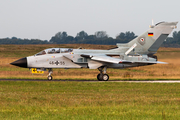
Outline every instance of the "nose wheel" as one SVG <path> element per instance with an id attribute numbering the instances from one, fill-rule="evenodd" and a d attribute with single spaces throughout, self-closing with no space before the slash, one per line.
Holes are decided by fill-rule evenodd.
<path id="1" fill-rule="evenodd" d="M 101 72 L 97 75 L 97 79 L 100 81 L 108 81 L 109 79 L 109 77 L 106 73 L 107 67 L 101 67 L 97 69 Z"/>
<path id="2" fill-rule="evenodd" d="M 53 79 L 52 76 L 48 76 L 47 79 L 50 81 Z"/>

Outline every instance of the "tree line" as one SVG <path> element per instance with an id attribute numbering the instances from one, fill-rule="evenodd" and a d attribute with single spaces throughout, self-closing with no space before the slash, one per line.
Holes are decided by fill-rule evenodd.
<path id="1" fill-rule="evenodd" d="M 174 31 L 172 35 L 172 37 L 169 37 L 163 42 L 162 47 L 175 47 L 180 48 L 180 31 Z"/>
<path id="2" fill-rule="evenodd" d="M 53 44 L 73 44 L 77 43 L 90 44 L 98 44 L 111 45 L 115 45 L 117 43 L 126 43 L 135 38 L 136 37 L 137 37 L 134 33 L 129 31 L 124 33 L 122 32 L 118 35 L 117 35 L 115 39 L 111 37 L 109 37 L 107 33 L 105 32 L 107 31 L 98 31 L 94 33 L 96 34 L 92 35 L 88 35 L 85 31 L 80 31 L 82 32 L 77 33 L 76 37 L 70 36 L 66 33 L 68 32 L 59 32 L 55 34 L 56 35 L 52 37 L 49 42 Z"/>
<path id="3" fill-rule="evenodd" d="M 22 39 L 14 37 L 10 38 L 6 38 L 0 39 L 0 44 L 78 44 L 76 43 L 85 44 L 93 44 L 110 45 L 114 45 L 117 43 L 127 43 L 138 36 L 133 32 L 128 31 L 126 32 L 122 32 L 117 35 L 116 38 L 109 37 L 106 31 L 98 31 L 96 32 L 92 35 L 87 35 L 89 34 L 84 31 L 81 31 L 74 37 L 70 35 L 66 34 L 68 33 L 64 31 L 63 32 L 59 32 L 57 33 L 53 36 L 51 38 L 48 42 L 48 40 L 30 39 Z M 168 37 L 164 42 L 162 46 L 167 47 L 180 47 L 180 31 L 174 31 L 172 37 Z"/>
<path id="4" fill-rule="evenodd" d="M 45 41 L 37 39 L 24 39 L 13 37 L 11 38 L 4 38 L 0 39 L 0 44 L 22 44 L 20 45 L 25 44 L 49 44 L 49 43 L 46 39 Z"/>

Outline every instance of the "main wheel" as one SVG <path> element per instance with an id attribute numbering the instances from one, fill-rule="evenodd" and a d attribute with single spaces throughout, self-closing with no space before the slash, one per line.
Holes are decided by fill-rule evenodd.
<path id="1" fill-rule="evenodd" d="M 109 80 L 109 76 L 107 74 L 103 74 L 102 79 L 104 81 L 108 81 Z"/>
<path id="2" fill-rule="evenodd" d="M 100 78 L 100 74 L 98 74 L 97 77 L 98 80 L 101 81 L 102 81 L 102 78 Z"/>
<path id="3" fill-rule="evenodd" d="M 52 76 L 48 76 L 47 79 L 50 81 L 53 79 Z"/>

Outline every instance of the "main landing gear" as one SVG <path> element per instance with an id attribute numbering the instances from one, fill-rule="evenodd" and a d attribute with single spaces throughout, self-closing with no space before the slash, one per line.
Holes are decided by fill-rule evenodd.
<path id="1" fill-rule="evenodd" d="M 97 69 L 101 72 L 97 75 L 97 79 L 100 81 L 108 81 L 109 79 L 109 77 L 106 73 L 107 67 L 105 66 L 106 67 L 101 67 Z"/>
<path id="2" fill-rule="evenodd" d="M 48 71 L 49 73 L 49 74 L 47 78 L 50 82 L 52 79 L 53 79 L 51 75 L 53 72 L 51 67 Z"/>

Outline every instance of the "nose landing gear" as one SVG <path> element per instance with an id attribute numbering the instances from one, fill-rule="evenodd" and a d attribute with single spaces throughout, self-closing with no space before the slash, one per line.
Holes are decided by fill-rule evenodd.
<path id="1" fill-rule="evenodd" d="M 49 74 L 47 78 L 50 82 L 53 78 L 51 75 L 53 72 L 51 67 L 48 72 L 49 72 Z"/>
<path id="2" fill-rule="evenodd" d="M 106 67 L 101 67 L 97 69 L 101 72 L 97 75 L 97 79 L 100 81 L 108 81 L 109 79 L 109 77 L 106 73 L 107 67 L 105 66 Z"/>

